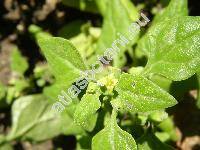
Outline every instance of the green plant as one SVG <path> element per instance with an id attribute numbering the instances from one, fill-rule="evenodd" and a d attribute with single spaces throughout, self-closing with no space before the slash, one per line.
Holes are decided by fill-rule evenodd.
<path id="1" fill-rule="evenodd" d="M 60 95 L 61 91 L 67 91 L 71 85 L 75 85 L 77 80 L 80 76 L 80 73 L 93 68 L 89 65 L 95 64 L 96 61 L 112 43 L 118 37 L 117 33 L 125 34 L 130 24 L 138 19 L 139 15 L 138 11 L 129 0 L 105 0 L 106 6 L 99 2 L 95 3 L 104 19 L 102 30 L 89 24 L 84 25 L 80 34 L 68 40 L 60 37 L 54 37 L 44 32 L 36 26 L 33 25 L 28 28 L 37 41 L 50 67 L 52 73 L 56 79 L 50 86 L 45 87 L 42 94 L 23 97 L 15 101 L 12 108 L 13 118 L 13 126 L 11 132 L 0 140 L 3 144 L 17 138 L 39 141 L 54 137 L 60 134 L 71 135 L 75 135 L 77 140 L 77 149 L 111 150 L 147 150 L 174 149 L 165 143 L 167 141 L 175 141 L 179 138 L 175 132 L 175 127 L 171 118 L 167 113 L 165 109 L 173 106 L 178 103 L 173 96 L 169 94 L 169 89 L 174 81 L 180 81 L 188 79 L 196 73 L 198 73 L 200 68 L 200 17 L 196 17 L 188 16 L 187 4 L 187 0 L 171 0 L 167 8 L 155 17 L 147 31 L 142 35 L 137 31 L 131 42 L 124 47 L 120 46 L 120 51 L 113 59 L 112 66 L 104 66 L 102 71 L 95 75 L 97 81 L 89 81 L 86 88 L 82 90 L 78 96 L 74 98 L 70 104 L 66 105 L 63 102 L 69 101 L 69 97 Z M 51 110 L 53 104 L 57 101 L 59 96 L 62 96 L 62 102 L 63 111 L 57 114 Z M 125 73 L 120 70 L 127 62 L 126 52 L 128 53 L 134 61 L 130 69 Z M 144 66 L 136 66 L 142 57 L 147 57 L 149 62 Z M 87 9 L 86 5 L 88 4 L 81 1 L 83 10 Z M 27 117 L 27 113 L 31 114 L 31 118 Z M 36 131 L 42 130 L 43 134 Z"/>
<path id="2" fill-rule="evenodd" d="M 108 70 L 106 78 L 104 73 L 97 79 L 101 82 L 103 77 L 104 82 L 103 87 L 99 87 L 96 83 L 89 84 L 88 88 L 77 105 L 74 111 L 74 119 L 76 123 L 90 133 L 86 136 L 93 135 L 92 142 L 92 149 L 137 149 L 136 142 L 130 134 L 120 128 L 118 124 L 122 124 L 123 120 L 120 119 L 117 124 L 117 113 L 122 113 L 129 112 L 128 116 L 143 112 L 151 114 L 154 111 L 162 110 L 169 107 L 174 106 L 177 102 L 172 96 L 148 79 L 151 76 L 156 74 L 167 78 L 173 81 L 179 81 L 184 80 L 192 76 L 198 71 L 200 61 L 199 46 L 200 31 L 199 27 L 200 19 L 199 17 L 187 17 L 187 2 L 184 0 L 180 1 L 172 0 L 168 7 L 161 14 L 156 17 L 148 31 L 139 42 L 137 49 L 144 52 L 148 57 L 148 63 L 139 73 L 132 71 L 132 74 L 113 72 L 111 78 Z M 42 38 L 39 40 L 39 44 L 52 69 L 52 70 L 57 78 L 57 82 L 63 82 L 59 85 L 63 88 L 73 83 L 78 76 L 77 70 L 83 70 L 84 63 L 81 59 L 79 55 L 75 54 L 75 50 L 69 41 L 59 38 L 50 37 L 48 38 Z M 115 33 L 107 33 L 110 24 L 114 24 L 116 32 L 120 32 L 125 29 L 125 25 L 120 28 L 114 23 L 118 18 L 123 17 L 124 21 L 128 21 L 123 14 L 123 12 L 130 7 L 122 7 L 119 15 L 116 11 L 116 16 L 109 16 L 113 18 L 113 22 L 105 20 L 99 42 L 97 44 L 97 50 L 106 49 L 106 45 L 108 46 L 114 38 Z M 160 142 L 159 142 L 149 129 L 153 127 L 148 127 L 147 132 L 139 141 L 138 148 L 141 149 L 145 149 L 143 147 L 156 147 L 152 149 L 171 149 Z M 121 1 L 111 1 L 112 6 L 109 10 L 116 7 L 114 6 Z M 100 118 L 104 118 L 104 123 L 99 121 Z M 105 126 L 101 131 L 99 126 Z M 110 15 L 107 11 L 105 18 Z M 123 50 L 119 55 L 123 55 L 124 51 Z M 156 116 L 154 120 L 155 120 L 161 116 Z M 70 76 L 71 80 L 65 79 Z M 125 1 L 125 6 L 129 6 Z M 117 79 L 117 83 L 112 81 Z M 110 85 L 114 86 L 110 90 Z M 115 58 L 113 64 L 118 58 Z M 158 122 L 162 122 L 161 118 Z M 99 131 L 97 135 L 95 131 Z M 150 145 L 148 140 L 152 142 Z M 92 92 L 90 88 L 93 88 Z M 148 146 L 146 144 L 148 141 Z"/>

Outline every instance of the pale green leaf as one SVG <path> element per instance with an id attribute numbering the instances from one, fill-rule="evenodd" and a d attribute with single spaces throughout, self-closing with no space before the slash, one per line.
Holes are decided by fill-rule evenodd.
<path id="1" fill-rule="evenodd" d="M 60 134 L 62 130 L 61 129 L 61 121 L 60 116 L 51 110 L 51 105 L 44 96 L 40 95 L 29 95 L 31 96 L 22 97 L 16 100 L 12 106 L 12 125 L 11 132 L 8 134 L 7 139 L 9 141 L 17 138 L 30 139 L 36 141 L 40 141 L 44 140 L 49 139 Z"/>
<path id="2" fill-rule="evenodd" d="M 154 25 L 155 24 L 160 22 L 164 22 L 166 20 L 172 19 L 172 18 L 180 16 L 187 16 L 188 14 L 188 3 L 187 1 L 189 0 L 170 0 L 170 3 L 169 4 L 160 14 L 156 15 L 154 19 L 152 24 Z"/>
<path id="3" fill-rule="evenodd" d="M 116 119 L 116 115 L 114 111 L 111 117 L 111 118 L 106 125 L 106 127 L 95 135 L 92 140 L 92 150 L 137 150 L 137 146 L 132 136 L 127 132 L 122 130 L 118 125 Z"/>
<path id="4" fill-rule="evenodd" d="M 69 86 L 80 76 L 80 72 L 87 69 L 80 55 L 76 49 L 69 41 L 62 38 L 56 37 L 42 37 L 38 40 L 39 42 L 39 44 L 48 62 L 53 73 L 57 80 L 57 82 L 60 82 L 67 87 L 68 86 Z"/>
<path id="5" fill-rule="evenodd" d="M 149 58 L 148 63 L 145 69 L 145 73 L 153 73 L 162 75 L 172 80 L 178 81 L 186 79 L 195 74 L 199 68 L 200 64 L 200 42 L 199 44 L 200 36 L 200 17 L 180 17 L 182 18 L 177 18 L 170 20 L 164 22 L 159 24 L 154 28 L 145 36 L 145 40 L 148 50 L 149 54 Z"/>
<path id="6" fill-rule="evenodd" d="M 93 46 L 92 48 L 92 44 L 96 42 L 100 35 L 101 31 L 101 29 L 100 28 L 92 27 L 88 27 L 87 31 L 84 31 L 88 33 L 85 33 L 83 32 L 79 34 L 78 35 L 71 38 L 70 37 L 70 42 L 72 42 L 72 43 L 77 49 L 81 55 L 84 60 L 89 59 L 87 58 L 95 57 L 93 58 L 97 59 L 95 55 L 94 54 L 95 52 Z M 87 61 L 87 62 L 90 66 L 91 64 L 92 63 Z"/>
<path id="7" fill-rule="evenodd" d="M 62 133 L 65 135 L 83 135 L 85 134 L 85 130 L 80 126 L 75 123 L 74 120 L 74 113 L 76 109 L 77 105 L 78 104 L 71 104 L 71 105 L 66 107 L 64 111 L 60 114 L 61 116 L 61 122 L 62 126 L 61 124 Z"/>
<path id="8" fill-rule="evenodd" d="M 7 143 L 3 144 L 0 144 L 0 149 L 3 150 L 13 150 L 14 149 L 11 144 L 12 143 Z"/>
<path id="9" fill-rule="evenodd" d="M 28 68 L 28 64 L 26 59 L 21 55 L 20 51 L 16 48 L 11 52 L 11 67 L 12 71 L 13 71 L 21 75 L 23 75 Z"/>
<path id="10" fill-rule="evenodd" d="M 66 135 L 70 135 L 74 134 L 75 135 L 80 134 L 84 134 L 84 129 L 77 125 L 74 121 L 74 113 L 79 102 L 78 98 L 74 98 L 72 102 L 68 105 L 64 105 L 60 100 L 58 97 L 60 95 L 64 95 L 60 92 L 63 90 L 64 90 L 62 85 L 56 83 L 51 86 L 47 87 L 45 87 L 43 93 L 47 99 L 51 104 L 52 106 L 59 103 L 58 110 L 54 110 L 54 109 L 51 110 L 58 114 L 56 115 L 60 115 L 60 118 L 62 122 L 62 133 Z M 66 97 L 64 97 L 65 102 L 70 100 Z M 60 114 L 58 111 L 60 108 L 62 111 Z"/>
<path id="11" fill-rule="evenodd" d="M 116 86 L 116 89 L 119 95 L 117 99 L 112 101 L 112 103 L 114 107 L 124 109 L 131 112 L 144 112 L 148 111 L 159 110 L 169 107 L 173 106 L 177 103 L 175 99 L 169 94 L 162 89 L 151 81 L 142 76 L 138 75 L 122 74 L 120 78 L 119 82 Z"/>
<path id="12" fill-rule="evenodd" d="M 178 17 L 183 16 L 187 16 L 188 12 L 187 6 L 188 4 L 187 0 L 171 0 L 168 6 L 159 14 L 154 17 L 156 18 L 154 18 L 150 28 L 149 27 L 148 32 L 150 32 L 155 29 L 157 28 L 157 24 L 163 22 L 163 23 L 168 20 Z M 139 40 L 138 45 L 136 50 L 137 52 L 141 51 L 145 53 L 144 54 L 149 56 L 149 52 L 150 54 L 149 48 L 148 41 L 146 41 L 146 39 L 147 33 Z"/>
<path id="13" fill-rule="evenodd" d="M 159 124 L 156 126 L 163 132 L 169 133 L 167 134 L 169 135 L 171 140 L 176 141 L 180 140 L 180 138 L 181 138 L 179 134 L 177 134 L 176 129 L 173 118 L 172 117 L 168 117 L 168 118 L 164 120 Z"/>
<path id="14" fill-rule="evenodd" d="M 96 122 L 97 116 L 96 111 L 100 108 L 101 104 L 99 100 L 99 95 L 97 94 L 85 94 L 82 98 L 80 102 L 76 108 L 75 114 L 74 115 L 74 119 L 77 124 L 81 126 L 85 129 L 89 131 L 92 131 L 96 124 Z"/>
<path id="15" fill-rule="evenodd" d="M 165 90 L 165 91 L 170 92 L 171 84 L 172 86 L 173 81 L 168 79 L 168 78 L 155 74 L 155 75 L 150 76 L 149 79 L 155 83 L 160 87 Z"/>

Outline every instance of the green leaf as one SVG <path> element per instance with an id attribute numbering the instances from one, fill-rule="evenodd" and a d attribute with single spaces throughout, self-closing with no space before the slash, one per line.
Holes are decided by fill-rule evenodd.
<path id="1" fill-rule="evenodd" d="M 8 87 L 7 93 L 6 100 L 8 104 L 11 104 L 14 99 L 14 98 L 18 98 L 18 97 L 23 95 L 23 91 L 30 86 L 28 80 L 27 80 L 23 78 L 21 79 L 16 79 L 13 84 L 15 84 L 11 87 Z"/>
<path id="2" fill-rule="evenodd" d="M 96 112 L 100 107 L 101 105 L 101 103 L 99 99 L 99 94 L 85 94 L 82 98 L 80 102 L 76 108 L 75 114 L 74 115 L 74 119 L 77 124 L 81 126 L 85 129 L 89 131 L 92 131 L 96 124 L 97 115 Z"/>
<path id="3" fill-rule="evenodd" d="M 122 74 L 120 78 L 119 83 L 116 85 L 116 89 L 119 95 L 117 99 L 112 101 L 112 105 L 117 108 L 121 108 L 131 112 L 144 112 L 148 111 L 159 110 L 169 107 L 173 106 L 177 103 L 175 99 L 173 97 L 158 86 L 149 80 L 142 76 L 138 75 Z"/>
<path id="4" fill-rule="evenodd" d="M 164 22 L 166 20 L 172 19 L 172 18 L 180 16 L 187 16 L 188 14 L 188 3 L 187 1 L 189 0 L 170 0 L 170 2 L 168 6 L 161 13 L 155 16 L 155 17 L 152 24 L 153 24 L 153 25 L 158 23 L 160 22 Z"/>
<path id="5" fill-rule="evenodd" d="M 63 109 L 62 113 L 58 113 L 57 110 L 51 110 L 54 111 L 59 115 L 62 123 L 62 133 L 66 135 L 77 135 L 84 134 L 84 129 L 77 125 L 74 121 L 74 113 L 78 104 L 79 101 L 78 98 L 73 99 L 72 103 L 66 106 L 62 103 L 61 104 L 59 97 L 58 99 L 58 95 L 64 95 L 60 92 L 64 89 L 62 89 L 62 85 L 56 83 L 51 86 L 47 87 L 45 87 L 43 93 L 47 99 L 51 104 L 51 106 L 55 105 L 59 103 L 59 106 L 61 110 L 64 106 L 64 111 Z M 68 100 L 70 100 L 65 97 L 63 98 L 67 101 Z"/>
<path id="6" fill-rule="evenodd" d="M 106 15 L 107 11 L 107 8 L 106 10 L 107 6 L 109 0 L 95 0 L 97 7 L 103 16 Z"/>
<path id="7" fill-rule="evenodd" d="M 47 38 L 52 36 L 52 35 L 48 33 L 43 31 L 41 27 L 37 26 L 38 25 L 31 24 L 28 28 L 28 30 L 31 34 L 36 40 L 37 42 L 39 38 L 44 37 L 42 38 L 46 37 Z"/>
<path id="8" fill-rule="evenodd" d="M 1 134 L 0 134 L 0 145 L 1 145 L 5 143 L 5 138 L 6 140 L 5 135 Z"/>
<path id="9" fill-rule="evenodd" d="M 200 64 L 200 50 L 199 52 L 200 45 L 199 41 L 200 37 L 200 17 L 180 17 L 182 18 L 177 18 L 170 20 L 164 22 L 159 24 L 149 32 L 145 37 L 143 42 L 146 42 L 147 50 L 149 53 L 149 57 L 147 65 L 145 69 L 145 74 L 153 73 L 162 75 L 172 80 L 178 81 L 187 79 L 196 73 L 199 68 Z"/>
<path id="10" fill-rule="evenodd" d="M 168 117 L 168 118 L 164 120 L 159 124 L 157 126 L 160 130 L 165 132 L 169 134 L 167 135 L 169 135 L 171 140 L 176 141 L 180 140 L 181 137 L 179 136 L 178 135 L 176 131 L 176 126 L 175 128 L 174 122 L 172 117 Z"/>
<path id="11" fill-rule="evenodd" d="M 139 138 L 137 142 L 138 146 L 138 150 L 174 150 L 173 148 L 163 143 L 152 133 L 150 132 L 152 131 L 147 131 L 147 133 L 146 133 L 141 137 Z"/>
<path id="12" fill-rule="evenodd" d="M 27 61 L 21 54 L 17 48 L 16 48 L 12 51 L 11 56 L 11 67 L 12 71 L 14 71 L 20 74 L 21 75 L 23 75 L 28 68 L 28 64 Z"/>
<path id="13" fill-rule="evenodd" d="M 14 149 L 10 143 L 6 143 L 4 144 L 0 144 L 0 149 L 3 150 L 13 150 Z"/>
<path id="14" fill-rule="evenodd" d="M 83 128 L 75 123 L 74 120 L 74 113 L 77 106 L 76 104 L 71 104 L 73 105 L 67 106 L 67 108 L 60 114 L 61 116 L 60 115 L 61 119 L 61 121 L 62 127 L 61 125 L 62 133 L 65 135 L 85 135 L 85 132 Z"/>
<path id="15" fill-rule="evenodd" d="M 72 43 L 77 49 L 81 55 L 84 60 L 89 59 L 87 58 L 95 57 L 93 58 L 97 59 L 95 55 L 94 54 L 95 52 L 93 46 L 92 48 L 92 44 L 96 43 L 96 42 L 98 39 L 100 35 L 101 31 L 101 29 L 99 28 L 94 27 L 90 27 L 90 25 L 89 23 L 89 26 L 89 27 L 85 27 L 87 29 L 85 29 L 86 31 L 85 32 L 81 32 L 81 33 L 74 37 L 70 38 L 70 42 L 72 42 Z M 91 65 L 91 62 L 87 61 L 88 64 Z M 85 24 L 85 25 L 81 27 L 87 26 L 88 24 Z"/>
<path id="16" fill-rule="evenodd" d="M 104 15 L 104 20 L 102 29 L 102 33 L 95 47 L 96 51 L 97 54 L 102 55 L 104 51 L 108 48 L 112 48 L 112 43 L 116 40 L 121 38 L 118 34 L 125 36 L 128 41 L 130 37 L 130 41 L 124 46 L 119 46 L 120 50 L 120 53 L 115 56 L 114 62 L 114 66 L 119 66 L 121 67 L 125 62 L 125 58 L 124 53 L 126 49 L 136 42 L 138 34 L 138 32 L 135 32 L 136 33 L 130 35 L 129 28 L 133 22 L 137 20 L 138 18 L 138 13 L 136 9 L 132 3 L 128 0 L 109 0 L 107 3 L 106 12 Z M 137 29 L 133 30 L 137 31 Z M 122 20 L 124 21 L 119 21 Z"/>
<path id="17" fill-rule="evenodd" d="M 60 82 L 67 87 L 68 86 L 70 86 L 74 81 L 75 83 L 75 79 L 79 77 L 82 70 L 86 70 L 86 66 L 83 61 L 80 55 L 76 49 L 69 41 L 62 38 L 56 37 L 41 37 L 38 41 L 41 48 L 49 64 L 52 71 L 58 82 Z"/>
<path id="18" fill-rule="evenodd" d="M 148 119 L 156 124 L 157 123 L 159 123 L 166 119 L 168 116 L 168 114 L 164 111 L 154 111 L 156 112 L 152 112 L 148 117 Z"/>
<path id="19" fill-rule="evenodd" d="M 99 132 L 93 137 L 92 142 L 92 149 L 95 150 L 125 150 L 129 149 L 132 150 L 136 150 L 137 148 L 137 146 L 133 138 L 130 134 L 125 131 L 124 131 L 117 125 L 116 116 L 116 112 L 113 111 L 111 118 L 104 129 Z"/>
<path id="20" fill-rule="evenodd" d="M 12 126 L 11 131 L 7 137 L 7 141 L 13 140 L 17 138 L 30 139 L 36 141 L 40 141 L 44 140 L 49 139 L 60 134 L 62 130 L 61 129 L 61 120 L 59 115 L 55 113 L 51 110 L 52 105 L 46 100 L 44 96 L 40 95 L 32 95 L 30 96 L 22 97 L 15 101 L 12 106 Z"/>
<path id="21" fill-rule="evenodd" d="M 156 74 L 149 77 L 149 79 L 153 82 L 157 84 L 157 85 L 163 89 L 168 92 L 170 92 L 171 88 L 171 86 L 173 82 L 174 81 L 170 80 L 169 79 L 159 75 Z"/>
<path id="22" fill-rule="evenodd" d="M 154 17 L 156 18 L 154 18 L 150 28 L 149 27 L 148 32 L 153 32 L 151 31 L 157 28 L 157 24 L 162 23 L 163 23 L 168 20 L 182 16 L 187 16 L 188 14 L 187 4 L 187 0 L 171 0 L 168 6 L 159 14 Z M 139 40 L 138 45 L 136 51 L 142 51 L 147 55 L 149 56 L 150 50 L 149 52 L 148 41 L 146 39 L 147 33 Z"/>

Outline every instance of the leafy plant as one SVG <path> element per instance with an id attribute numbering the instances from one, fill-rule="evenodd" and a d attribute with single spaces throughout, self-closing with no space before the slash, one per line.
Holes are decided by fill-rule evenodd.
<path id="1" fill-rule="evenodd" d="M 85 24 L 80 21 L 76 21 L 68 25 L 59 32 L 59 35 L 70 38 L 55 37 L 45 32 L 39 27 L 32 25 L 29 27 L 29 31 L 36 40 L 49 66 L 37 66 L 34 70 L 34 78 L 37 82 L 37 86 L 43 87 L 43 92 L 39 94 L 34 94 L 27 96 L 23 96 L 13 102 L 12 109 L 12 128 L 8 135 L 3 135 L 0 139 L 0 145 L 4 146 L 9 142 L 13 140 L 27 140 L 39 142 L 52 138 L 61 134 L 68 135 L 74 135 L 77 140 L 77 149 L 112 150 L 158 150 L 163 149 L 169 150 L 174 149 L 165 143 L 168 141 L 177 141 L 179 138 L 176 132 L 172 117 L 168 115 L 166 109 L 174 106 L 178 103 L 174 95 L 170 95 L 172 85 L 180 83 L 190 82 L 191 77 L 196 74 L 199 80 L 200 60 L 200 17 L 196 16 L 188 16 L 187 0 L 171 0 L 169 4 L 163 11 L 156 15 L 146 32 L 136 32 L 130 43 L 125 46 L 120 46 L 120 51 L 113 59 L 109 65 L 103 65 L 102 70 L 95 74 L 95 80 L 82 75 L 86 71 L 100 68 L 96 63 L 105 50 L 110 47 L 120 34 L 126 36 L 126 32 L 131 24 L 139 19 L 139 12 L 135 6 L 128 0 L 119 0 L 87 1 L 71 1 L 64 0 L 63 4 L 85 11 L 102 14 L 103 22 L 102 28 L 98 27 L 94 27 L 88 22 Z M 19 53 L 15 50 L 12 68 L 20 74 L 24 80 L 24 73 L 28 67 L 24 60 L 18 57 Z M 76 97 L 70 98 L 69 88 L 74 85 L 77 85 L 79 92 Z M 147 57 L 147 65 L 135 66 L 142 57 Z M 122 68 L 126 65 L 130 58 L 134 59 L 129 69 Z M 57 113 L 52 109 L 54 105 L 63 111 Z M 82 33 L 71 34 L 71 30 L 76 28 Z M 0 87 L 1 92 L 0 99 L 5 96 L 5 90 Z M 51 85 L 45 86 L 46 81 Z M 31 113 L 31 118 L 26 115 Z M 53 75 L 47 75 L 50 71 Z M 68 35 L 64 36 L 66 30 Z M 51 78 L 48 81 L 45 77 Z"/>

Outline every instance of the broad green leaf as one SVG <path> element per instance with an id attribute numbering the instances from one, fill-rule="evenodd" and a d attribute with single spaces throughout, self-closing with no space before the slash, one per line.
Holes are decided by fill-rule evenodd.
<path id="1" fill-rule="evenodd" d="M 12 125 L 11 132 L 8 134 L 7 139 L 8 141 L 16 139 L 16 138 L 29 139 L 36 141 L 40 141 L 44 140 L 49 139 L 60 134 L 62 130 L 61 125 L 61 120 L 59 115 L 55 113 L 51 110 L 52 105 L 48 102 L 44 96 L 40 95 L 29 95 L 31 96 L 22 97 L 18 99 L 13 103 L 12 108 Z"/>
<path id="2" fill-rule="evenodd" d="M 62 85 L 58 83 L 55 83 L 50 86 L 44 87 L 43 92 L 43 94 L 47 97 L 48 101 L 53 102 L 51 103 L 56 102 L 57 99 L 58 101 L 58 96 L 61 92 L 63 90 Z"/>
<path id="3" fill-rule="evenodd" d="M 65 105 L 59 101 L 58 95 L 62 95 L 61 91 L 63 90 L 62 85 L 56 83 L 51 86 L 47 87 L 45 87 L 43 93 L 47 99 L 51 104 L 52 108 L 55 104 L 59 103 L 61 105 L 57 106 L 62 108 L 59 109 L 63 109 L 64 106 L 64 110 L 60 113 L 58 113 L 58 110 L 51 109 L 53 110 L 50 111 L 55 111 L 53 112 L 60 116 L 62 123 L 61 129 L 62 127 L 62 133 L 66 135 L 71 135 L 84 134 L 84 129 L 79 126 L 75 124 L 74 119 L 74 113 L 78 104 L 79 101 L 78 98 L 73 99 L 72 103 L 68 105 Z M 66 101 L 68 100 L 65 96 L 64 100 Z"/>
<path id="4" fill-rule="evenodd" d="M 118 125 L 116 119 L 116 115 L 114 111 L 111 117 L 111 118 L 104 129 L 99 132 L 93 137 L 92 142 L 92 150 L 129 150 L 137 150 L 137 146 L 132 136 L 127 132 L 122 130 Z"/>
<path id="5" fill-rule="evenodd" d="M 147 131 L 147 133 L 146 133 L 141 137 L 137 140 L 138 150 L 174 150 L 173 148 L 163 143 L 152 133 L 150 132 L 152 131 Z"/>
<path id="6" fill-rule="evenodd" d="M 11 56 L 11 67 L 12 71 L 16 72 L 21 75 L 23 75 L 28 68 L 28 64 L 27 61 L 21 54 L 17 48 L 16 48 L 12 51 Z"/>
<path id="7" fill-rule="evenodd" d="M 76 123 L 84 128 L 89 131 L 92 131 L 95 126 L 97 117 L 96 111 L 100 108 L 101 104 L 99 100 L 99 95 L 97 94 L 85 94 L 81 100 L 77 107 L 74 115 L 74 119 Z"/>
<path id="8" fill-rule="evenodd" d="M 170 3 L 169 4 L 160 14 L 156 15 L 154 19 L 152 24 L 155 24 L 160 22 L 164 22 L 166 20 L 172 19 L 172 18 L 180 16 L 187 16 L 188 14 L 188 3 L 187 1 L 189 0 L 170 0 Z"/>
<path id="9" fill-rule="evenodd" d="M 146 74 L 150 73 L 159 74 L 164 76 L 172 80 L 178 81 L 186 79 L 190 77 L 195 74 L 199 68 L 200 64 L 200 50 L 199 52 L 200 45 L 199 41 L 200 37 L 200 17 L 180 17 L 182 18 L 177 18 L 163 22 L 158 25 L 149 32 L 144 38 L 148 49 L 149 55 L 149 59 L 145 71 Z"/>
<path id="10" fill-rule="evenodd" d="M 187 16 L 188 15 L 187 2 L 188 4 L 187 0 L 171 0 L 168 6 L 159 14 L 154 17 L 156 18 L 154 18 L 150 28 L 149 27 L 148 32 L 150 32 L 155 29 L 157 28 L 157 24 L 162 23 L 162 22 L 165 23 L 165 21 L 170 20 L 177 17 L 183 16 Z M 145 53 L 145 55 L 149 56 L 150 51 L 149 50 L 148 40 L 147 42 L 146 39 L 147 33 L 139 40 L 138 45 L 136 51 L 139 53 L 141 51 Z"/>
<path id="11" fill-rule="evenodd" d="M 118 83 L 116 86 L 116 89 L 119 95 L 117 99 L 112 101 L 112 105 L 117 108 L 124 109 L 131 112 L 144 112 L 148 111 L 159 110 L 173 106 L 177 103 L 175 99 L 169 94 L 162 89 L 151 81 L 140 75 L 139 75 L 122 74 Z"/>
<path id="12" fill-rule="evenodd" d="M 60 114 L 61 116 L 60 115 L 61 119 L 61 122 L 62 126 L 61 124 L 62 133 L 65 135 L 85 135 L 85 131 L 81 126 L 77 125 L 74 121 L 74 113 L 76 109 L 77 105 L 76 104 L 72 104 L 69 106 L 67 106 L 65 110 Z"/>
<path id="13" fill-rule="evenodd" d="M 114 59 L 114 65 L 116 66 L 120 66 L 124 65 L 125 61 L 125 58 L 124 51 L 133 44 L 135 43 L 139 32 L 135 32 L 134 35 L 130 33 L 129 32 L 129 28 L 133 22 L 137 20 L 138 18 L 138 13 L 136 9 L 132 3 L 128 0 L 109 0 L 107 3 L 106 12 L 104 15 L 103 27 L 102 28 L 102 33 L 95 47 L 96 51 L 97 54 L 102 55 L 104 51 L 106 51 L 107 48 L 111 48 L 114 41 L 120 38 L 119 34 L 124 36 L 129 40 L 131 40 L 124 46 L 119 46 L 119 44 L 116 45 L 118 45 L 120 49 L 120 53 L 115 56 Z M 136 28 L 135 31 L 138 31 Z"/>
<path id="14" fill-rule="evenodd" d="M 53 73 L 57 80 L 57 82 L 60 82 L 67 87 L 68 86 L 69 86 L 76 81 L 74 80 L 80 76 L 80 71 L 82 70 L 86 70 L 86 67 L 80 55 L 76 49 L 69 41 L 62 38 L 56 37 L 41 37 L 38 42 L 48 62 Z"/>

